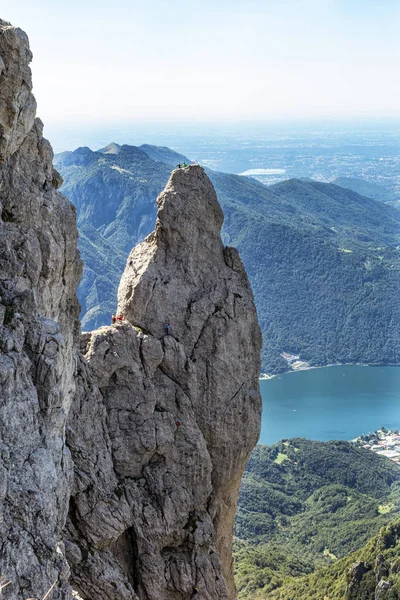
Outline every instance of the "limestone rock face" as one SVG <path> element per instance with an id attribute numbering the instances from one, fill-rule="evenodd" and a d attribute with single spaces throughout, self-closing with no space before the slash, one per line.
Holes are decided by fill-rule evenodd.
<path id="1" fill-rule="evenodd" d="M 12 599 L 43 596 L 53 582 L 57 582 L 52 598 L 63 598 L 67 592 L 68 567 L 64 557 L 62 534 L 67 512 L 72 470 L 70 454 L 65 445 L 64 429 L 73 394 L 79 307 L 75 295 L 81 268 L 77 249 L 77 233 L 74 208 L 56 189 L 62 180 L 52 167 L 53 154 L 49 143 L 42 137 L 42 123 L 35 118 L 36 103 L 31 92 L 30 53 L 27 37 L 22 31 L 0 20 L 0 526 L 2 542 L 0 553 L 0 573 L 13 582 L 4 592 L 6 597 Z"/>
<path id="2" fill-rule="evenodd" d="M 80 355 L 76 290 L 81 271 L 74 208 L 57 190 L 62 180 L 52 166 L 53 151 L 42 135 L 42 123 L 35 118 L 36 104 L 31 92 L 30 51 L 25 33 L 0 20 L 0 525 L 1 529 L 0 574 L 12 580 L 4 595 L 11 600 L 42 597 L 54 582 L 53 600 L 71 599 L 70 579 L 85 600 L 233 600 L 235 595 L 231 560 L 233 522 L 241 474 L 259 434 L 261 406 L 258 381 L 261 340 L 251 289 L 237 251 L 222 246 L 220 235 L 222 216 L 213 187 L 199 166 L 174 171 L 160 199 L 156 230 L 131 253 L 120 287 L 118 310 L 126 316 L 122 323 L 82 335 Z"/>
<path id="3" fill-rule="evenodd" d="M 159 209 L 156 230 L 130 253 L 120 286 L 118 311 L 124 315 L 124 322 L 83 335 L 83 357 L 78 368 L 78 392 L 69 423 L 68 442 L 76 468 L 67 529 L 66 547 L 74 584 L 85 599 L 117 600 L 185 600 L 191 598 L 214 600 L 235 599 L 231 550 L 234 518 L 241 475 L 259 434 L 261 405 L 258 382 L 261 339 L 253 298 L 243 266 L 235 249 L 223 247 L 219 234 L 223 218 L 213 187 L 200 166 L 174 171 L 166 188 L 157 200 Z"/>

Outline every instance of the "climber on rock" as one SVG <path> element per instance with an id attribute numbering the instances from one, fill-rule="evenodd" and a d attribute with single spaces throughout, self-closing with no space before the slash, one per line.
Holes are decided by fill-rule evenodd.
<path id="1" fill-rule="evenodd" d="M 178 163 L 177 168 L 180 169 L 181 169 L 182 166 L 181 163 Z"/>
<path id="2" fill-rule="evenodd" d="M 112 324 L 115 324 L 116 320 L 115 314 L 112 314 L 111 318 Z"/>
<path id="3" fill-rule="evenodd" d="M 166 336 L 167 335 L 171 335 L 172 333 L 172 328 L 170 324 L 170 322 L 166 322 L 164 327 Z"/>
<path id="4" fill-rule="evenodd" d="M 123 316 L 124 315 L 120 314 L 116 317 L 116 319 L 118 322 L 122 322 L 123 320 Z"/>

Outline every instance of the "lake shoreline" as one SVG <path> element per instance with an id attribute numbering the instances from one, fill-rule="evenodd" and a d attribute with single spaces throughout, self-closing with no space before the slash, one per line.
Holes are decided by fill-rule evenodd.
<path id="1" fill-rule="evenodd" d="M 270 381 L 261 380 L 259 384 L 263 402 L 262 425 L 259 443 L 269 445 L 281 439 L 300 437 L 321 441 L 334 440 L 350 440 L 375 430 L 382 425 L 389 429 L 400 429 L 400 370 L 397 365 L 375 365 L 355 364 L 333 365 L 337 368 L 313 367 L 297 377 L 275 377 Z"/>
<path id="2" fill-rule="evenodd" d="M 318 369 L 331 367 L 342 366 L 352 366 L 375 367 L 399 367 L 400 363 L 393 364 L 391 363 L 372 364 L 368 363 L 330 363 L 332 364 L 320 365 L 314 365 L 312 366 L 308 365 L 274 374 L 262 373 L 259 378 L 259 381 L 263 381 L 270 380 L 283 375 L 296 373 L 302 371 L 306 371 L 314 369 Z"/>

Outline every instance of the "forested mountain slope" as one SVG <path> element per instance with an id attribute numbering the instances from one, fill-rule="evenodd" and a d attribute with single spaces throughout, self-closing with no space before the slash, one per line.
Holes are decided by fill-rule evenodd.
<path id="1" fill-rule="evenodd" d="M 253 596 L 254 600 L 400 600 L 400 520 L 393 523 L 383 528 L 361 549 L 327 568 L 319 570 L 308 576 L 286 581 L 283 586 L 268 594 L 263 593 Z"/>
<path id="2" fill-rule="evenodd" d="M 235 568 L 239 597 L 248 600 L 270 597 L 267 593 L 282 586 L 294 577 L 298 577 L 333 563 L 360 548 L 384 525 L 400 512 L 400 467 L 389 460 L 346 442 L 318 442 L 301 439 L 292 439 L 270 446 L 257 446 L 252 455 L 242 481 L 236 521 Z M 304 597 L 323 600 L 324 594 Z M 285 596 L 281 598 L 304 598 L 300 595 Z"/>
<path id="3" fill-rule="evenodd" d="M 397 296 L 400 285 L 400 265 L 398 247 L 400 243 L 400 210 L 334 185 L 308 181 L 291 180 L 267 187 L 253 179 L 229 174 L 207 171 L 215 187 L 224 212 L 223 240 L 239 249 L 252 285 L 264 338 L 263 371 L 271 373 L 291 369 L 281 352 L 296 354 L 313 366 L 339 362 L 382 364 L 398 364 L 400 355 L 400 310 Z M 155 198 L 168 179 L 172 166 L 188 159 L 166 148 L 145 145 L 138 147 L 111 144 L 97 153 L 83 147 L 57 156 L 55 163 L 64 178 L 62 191 L 76 204 L 81 235 L 80 247 L 85 266 L 79 294 L 82 305 L 82 325 L 85 330 L 107 323 L 115 307 L 116 290 L 130 247 L 152 231 L 156 213 Z"/>
<path id="4" fill-rule="evenodd" d="M 383 185 L 357 178 L 349 177 L 340 177 L 331 182 L 344 188 L 352 190 L 364 196 L 392 204 L 398 208 L 400 205 L 400 195 L 394 191 L 388 189 Z"/>

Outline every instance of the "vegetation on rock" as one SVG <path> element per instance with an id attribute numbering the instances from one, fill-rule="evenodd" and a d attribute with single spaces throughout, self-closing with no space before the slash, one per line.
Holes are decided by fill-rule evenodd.
<path id="1" fill-rule="evenodd" d="M 269 600 L 400 600 L 400 520 L 395 522 L 382 528 L 364 547 L 328 567 L 319 570 L 307 576 L 285 581 L 284 585 L 267 595 L 261 593 L 252 597 L 258 600 L 268 597 Z"/>

